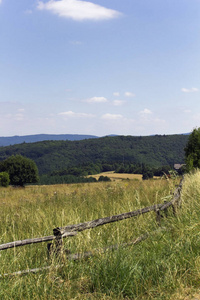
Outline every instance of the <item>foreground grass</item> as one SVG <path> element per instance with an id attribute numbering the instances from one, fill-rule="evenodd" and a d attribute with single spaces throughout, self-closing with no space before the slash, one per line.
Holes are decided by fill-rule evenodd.
<path id="1" fill-rule="evenodd" d="M 69 261 L 64 258 L 48 260 L 45 243 L 16 248 L 0 252 L 0 273 L 11 273 L 16 271 L 47 266 L 51 265 L 51 269 L 40 273 L 0 279 L 0 299 L 187 299 L 192 299 L 192 294 L 198 291 L 200 275 L 200 187 L 200 174 L 197 173 L 186 177 L 182 194 L 183 204 L 176 217 L 169 211 L 169 218 L 161 220 L 163 229 L 151 235 L 148 239 L 137 245 L 106 252 L 81 261 Z M 130 181 L 69 185 L 45 186 L 33 186 L 22 189 L 0 189 L 0 244 L 16 240 L 47 235 L 51 235 L 54 227 L 73 224 L 130 211 L 169 199 L 171 193 L 175 188 L 176 182 L 163 180 L 151 181 Z M 85 231 L 72 238 L 64 240 L 65 247 L 73 253 L 82 252 L 130 241 L 147 232 L 158 229 L 154 212 L 139 217 Z M 55 268 L 59 264 L 64 264 L 63 268 Z"/>

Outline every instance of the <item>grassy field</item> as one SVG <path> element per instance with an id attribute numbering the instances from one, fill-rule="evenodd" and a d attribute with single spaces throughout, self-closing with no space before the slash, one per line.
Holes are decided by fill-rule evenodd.
<path id="1" fill-rule="evenodd" d="M 51 266 L 50 270 L 28 275 L 0 278 L 0 299 L 126 299 L 194 299 L 199 297 L 200 279 L 200 172 L 193 175 L 186 176 L 182 195 L 183 203 L 175 218 L 170 209 L 168 217 L 162 219 L 162 229 L 155 233 L 150 234 L 149 238 L 137 245 L 111 251 L 78 261 L 69 261 L 64 256 L 50 260 L 47 255 L 46 243 L 26 246 L 0 252 L 0 274 L 41 267 Z M 83 184 L 47 186 L 29 186 L 25 188 L 0 188 L 0 244 L 23 239 L 51 235 L 53 228 L 87 221 L 134 210 L 170 199 L 178 180 L 151 180 L 147 181 L 135 180 L 118 181 Z M 148 232 L 149 233 L 158 229 L 154 211 L 139 217 L 118 222 L 82 232 L 75 236 L 64 240 L 64 247 L 74 253 L 80 253 L 130 241 Z M 56 266 L 61 264 L 64 266 L 57 268 Z"/>

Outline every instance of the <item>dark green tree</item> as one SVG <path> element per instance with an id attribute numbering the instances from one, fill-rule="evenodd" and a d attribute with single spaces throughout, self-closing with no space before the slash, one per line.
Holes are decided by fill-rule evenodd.
<path id="1" fill-rule="evenodd" d="M 190 171 L 195 168 L 200 168 L 200 128 L 197 128 L 193 130 L 193 131 L 190 135 L 188 141 L 184 150 L 185 150 L 185 156 L 186 170 L 189 171 Z"/>
<path id="2" fill-rule="evenodd" d="M 0 167 L 0 171 L 6 172 L 9 174 L 10 182 L 12 185 L 19 186 L 23 186 L 28 183 L 37 183 L 39 179 L 38 173 L 38 169 L 34 161 L 28 158 L 24 157 L 20 155 L 12 155 L 1 163 Z"/>
<path id="3" fill-rule="evenodd" d="M 145 171 L 143 174 L 142 178 L 143 180 L 147 180 L 153 178 L 153 172 L 151 171 Z"/>
<path id="4" fill-rule="evenodd" d="M 9 174 L 6 172 L 1 172 L 0 175 L 0 186 L 7 187 L 9 185 L 10 181 Z"/>
<path id="5" fill-rule="evenodd" d="M 100 176 L 98 180 L 99 181 L 111 181 L 111 179 L 107 176 Z"/>

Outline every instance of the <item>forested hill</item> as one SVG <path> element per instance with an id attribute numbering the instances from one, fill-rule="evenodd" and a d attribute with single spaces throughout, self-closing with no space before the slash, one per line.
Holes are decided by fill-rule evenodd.
<path id="1" fill-rule="evenodd" d="M 4 160 L 11 155 L 20 154 L 34 160 L 38 166 L 40 174 L 46 174 L 55 171 L 62 170 L 69 167 L 78 166 L 85 164 L 96 163 L 139 163 L 139 164 L 143 163 L 151 167 L 157 167 L 165 165 L 172 165 L 175 163 L 184 163 L 184 148 L 188 139 L 188 135 L 156 135 L 154 136 L 139 137 L 127 136 L 121 136 L 107 137 L 77 141 L 46 141 L 34 143 L 26 143 L 4 147 L 0 147 L 0 160 Z"/>

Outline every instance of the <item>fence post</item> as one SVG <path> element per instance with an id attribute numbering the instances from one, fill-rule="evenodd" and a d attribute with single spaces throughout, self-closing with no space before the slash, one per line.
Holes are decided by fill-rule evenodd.
<path id="1" fill-rule="evenodd" d="M 164 214 L 167 219 L 168 216 L 168 208 L 165 208 L 164 210 Z M 168 202 L 165 200 L 164 203 L 165 204 Z"/>
<path id="2" fill-rule="evenodd" d="M 56 233 L 56 235 L 54 231 L 54 236 L 56 237 L 54 241 L 54 243 L 48 243 L 47 245 L 47 249 L 49 258 L 53 257 L 51 256 L 53 255 L 57 256 L 62 254 L 63 252 L 63 243 L 62 234 L 59 232 Z"/>
<path id="3" fill-rule="evenodd" d="M 158 208 L 156 211 L 156 220 L 158 224 L 158 226 L 161 226 L 161 220 L 162 216 L 160 211 Z"/>
<path id="4" fill-rule="evenodd" d="M 63 242 L 62 235 L 58 235 L 55 240 L 55 254 L 57 255 L 61 255 L 63 252 Z"/>

